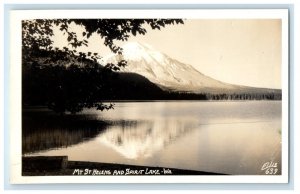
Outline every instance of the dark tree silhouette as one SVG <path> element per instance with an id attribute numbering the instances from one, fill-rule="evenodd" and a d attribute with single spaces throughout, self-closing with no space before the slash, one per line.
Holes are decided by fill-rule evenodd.
<path id="1" fill-rule="evenodd" d="M 127 41 L 130 36 L 139 34 L 144 35 L 147 33 L 145 26 L 150 26 L 153 30 L 157 29 L 159 30 L 167 25 L 183 24 L 183 19 L 35 19 L 22 21 L 22 37 L 23 99 L 23 104 L 47 104 L 49 108 L 56 112 L 63 113 L 67 111 L 73 113 L 79 112 L 84 108 L 90 108 L 95 107 L 99 110 L 109 109 L 114 108 L 112 104 L 107 105 L 98 100 L 100 95 L 110 88 L 105 86 L 106 82 L 110 77 L 113 71 L 118 71 L 121 67 L 126 65 L 126 60 L 119 61 L 118 64 L 108 64 L 100 65 L 97 61 L 102 57 L 97 53 L 83 53 L 76 50 L 77 47 L 88 46 L 90 38 L 92 34 L 97 34 L 104 40 L 104 44 L 108 47 L 115 53 L 122 52 L 122 49 L 115 44 L 115 41 Z M 58 28 L 67 35 L 67 40 L 72 49 L 66 45 L 63 49 L 53 48 L 53 42 L 51 38 L 54 36 L 54 27 Z M 74 24 L 83 27 L 83 31 L 79 37 L 77 32 L 71 30 L 70 26 Z"/>

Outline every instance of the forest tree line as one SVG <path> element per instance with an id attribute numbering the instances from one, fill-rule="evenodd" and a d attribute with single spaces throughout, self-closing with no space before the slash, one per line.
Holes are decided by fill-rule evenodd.
<path id="1" fill-rule="evenodd" d="M 94 103 L 98 101 L 131 100 L 281 100 L 281 92 L 273 93 L 222 93 L 218 94 L 206 93 L 197 93 L 170 91 L 163 90 L 143 76 L 133 73 L 125 73 L 115 72 L 108 68 L 104 68 L 100 65 L 96 63 L 90 63 L 83 67 L 76 65 L 43 65 L 36 63 L 23 66 L 22 81 L 22 99 L 23 105 L 42 105 L 47 106 L 56 112 L 62 112 L 67 111 L 75 113 L 80 111 L 85 107 L 95 107 Z M 112 105 L 100 106 L 104 109 L 110 109 Z"/>

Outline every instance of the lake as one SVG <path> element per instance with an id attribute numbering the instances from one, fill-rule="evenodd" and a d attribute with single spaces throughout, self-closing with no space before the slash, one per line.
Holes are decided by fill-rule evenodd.
<path id="1" fill-rule="evenodd" d="M 281 101 L 156 101 L 151 102 L 116 102 L 113 110 L 101 112 L 94 109 L 88 109 L 77 115 L 77 117 L 84 117 L 85 120 L 102 121 L 108 125 L 99 125 L 94 123 L 90 125 L 76 125 L 72 126 L 52 125 L 23 125 L 27 132 L 23 133 L 23 153 L 27 156 L 48 156 L 67 155 L 70 160 L 128 164 L 165 167 L 195 170 L 242 175 L 264 174 L 261 168 L 265 162 L 274 162 L 278 164 L 278 174 L 281 174 Z"/>

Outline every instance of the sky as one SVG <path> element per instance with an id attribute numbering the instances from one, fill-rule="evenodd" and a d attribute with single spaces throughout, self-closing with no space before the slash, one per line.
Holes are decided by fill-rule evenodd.
<path id="1" fill-rule="evenodd" d="M 281 19 L 194 19 L 190 20 L 184 20 L 184 24 L 168 26 L 159 30 L 153 30 L 148 27 L 146 35 L 139 35 L 132 37 L 127 41 L 137 41 L 141 43 L 145 43 L 179 61 L 193 66 L 202 73 L 213 78 L 227 83 L 250 86 L 268 88 L 281 88 L 281 28 Z M 103 41 L 97 34 L 90 37 L 88 48 L 83 48 L 82 51 L 98 52 L 103 56 L 109 54 L 109 49 L 103 45 Z M 54 41 L 56 46 L 60 47 L 66 43 L 62 38 L 58 31 Z M 116 43 L 121 46 L 127 42 L 121 42 Z M 81 30 L 76 28 L 77 32 Z"/>

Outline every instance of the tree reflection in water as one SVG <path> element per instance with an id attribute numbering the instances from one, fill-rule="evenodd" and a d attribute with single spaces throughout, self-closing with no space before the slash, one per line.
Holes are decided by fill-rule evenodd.
<path id="1" fill-rule="evenodd" d="M 87 141 L 95 137 L 104 130 L 107 124 L 92 117 L 92 115 L 57 115 L 49 113 L 45 111 L 29 112 L 31 111 L 23 113 L 22 118 L 22 153 L 25 154 L 52 149 L 65 148 L 82 142 Z"/>

